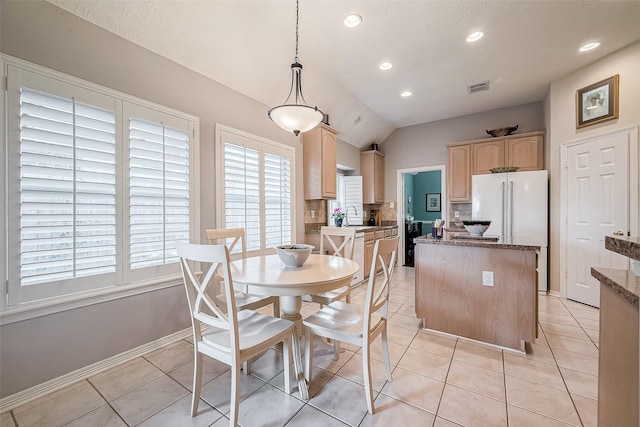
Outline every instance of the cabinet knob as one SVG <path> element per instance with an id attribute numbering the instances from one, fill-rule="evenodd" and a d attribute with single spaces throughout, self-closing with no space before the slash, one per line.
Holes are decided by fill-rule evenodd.
<path id="1" fill-rule="evenodd" d="M 616 236 L 622 236 L 625 234 L 622 231 L 618 230 L 619 231 L 615 231 L 613 234 Z"/>

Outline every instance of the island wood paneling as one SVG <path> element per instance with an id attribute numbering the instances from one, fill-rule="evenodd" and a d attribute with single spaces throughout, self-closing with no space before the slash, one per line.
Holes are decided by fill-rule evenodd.
<path id="1" fill-rule="evenodd" d="M 536 338 L 537 302 L 536 251 L 462 246 L 452 246 L 428 244 L 417 244 L 416 249 L 416 272 L 415 287 L 417 316 L 423 319 L 423 327 L 523 351 L 523 341 L 533 342 Z M 494 287 L 482 286 L 482 271 L 494 271 Z"/>
<path id="2" fill-rule="evenodd" d="M 598 426 L 635 427 L 639 425 L 639 385 L 638 381 L 639 375 L 638 357 L 639 351 L 639 313 L 638 308 L 629 303 L 605 285 L 600 285 L 600 292 L 599 368 L 598 401 Z"/>

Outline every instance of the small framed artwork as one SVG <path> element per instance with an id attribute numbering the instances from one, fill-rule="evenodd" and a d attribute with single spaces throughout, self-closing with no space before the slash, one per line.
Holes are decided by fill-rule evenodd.
<path id="1" fill-rule="evenodd" d="M 577 128 L 580 128 L 607 121 L 619 118 L 619 102 L 618 98 L 619 92 L 619 75 L 617 74 L 611 77 L 577 90 L 576 97 Z"/>
<path id="2" fill-rule="evenodd" d="M 426 196 L 426 211 L 429 212 L 440 212 L 441 210 L 441 193 L 427 193 Z"/>

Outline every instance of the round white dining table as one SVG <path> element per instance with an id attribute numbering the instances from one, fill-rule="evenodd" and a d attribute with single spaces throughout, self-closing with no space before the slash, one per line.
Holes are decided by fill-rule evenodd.
<path id="1" fill-rule="evenodd" d="M 294 334 L 293 350 L 300 393 L 303 399 L 308 400 L 308 387 L 302 373 L 302 364 L 298 338 L 302 333 L 302 318 L 300 313 L 302 305 L 302 295 L 308 295 L 331 290 L 350 284 L 355 274 L 360 268 L 356 262 L 345 258 L 327 255 L 311 254 L 302 267 L 287 267 L 276 254 L 238 259 L 230 263 L 231 275 L 235 287 L 251 294 L 280 297 L 282 318 L 293 321 L 296 325 L 297 334 Z"/>

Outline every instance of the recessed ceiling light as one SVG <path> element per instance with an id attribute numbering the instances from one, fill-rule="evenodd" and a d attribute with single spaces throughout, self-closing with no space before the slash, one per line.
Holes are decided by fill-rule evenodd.
<path id="1" fill-rule="evenodd" d="M 599 42 L 592 42 L 588 43 L 579 48 L 579 51 L 582 52 L 586 52 L 594 49 L 600 46 L 601 43 Z"/>
<path id="2" fill-rule="evenodd" d="M 412 95 L 412 92 L 410 91 L 405 91 L 400 94 L 403 97 L 408 97 Z"/>
<path id="3" fill-rule="evenodd" d="M 360 15 L 354 14 L 349 14 L 345 16 L 344 21 L 344 25 L 350 28 L 356 27 L 361 23 L 362 19 Z"/>
<path id="4" fill-rule="evenodd" d="M 391 69 L 393 66 L 394 65 L 390 62 L 384 62 L 379 65 L 379 68 L 384 71 Z"/>
<path id="5" fill-rule="evenodd" d="M 466 41 L 469 42 L 475 42 L 479 40 L 483 37 L 484 33 L 481 31 L 476 31 L 467 36 Z"/>

